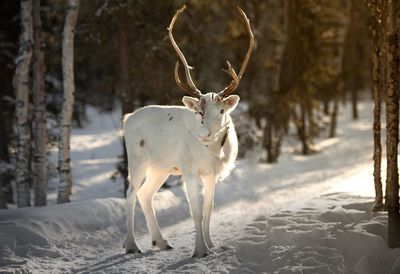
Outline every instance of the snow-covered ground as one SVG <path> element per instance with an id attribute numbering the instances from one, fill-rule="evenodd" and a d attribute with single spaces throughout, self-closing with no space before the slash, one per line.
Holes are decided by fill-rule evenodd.
<path id="1" fill-rule="evenodd" d="M 121 180 L 117 179 L 114 181 L 110 179 L 116 169 L 118 158 L 122 153 L 120 126 L 120 111 L 115 111 L 111 113 L 99 113 L 95 108 L 89 107 L 86 109 L 90 123 L 82 128 L 73 128 L 71 140 L 71 155 L 74 185 L 73 190 L 72 201 L 78 201 L 90 199 L 114 197 L 123 198 L 123 186 Z M 56 204 L 58 177 L 53 177 L 49 183 L 49 194 L 48 199 L 50 204 Z M 53 164 L 53 169 L 56 173 L 55 167 L 57 166 L 57 148 L 53 148 L 51 152 L 50 160 Z"/>
<path id="2" fill-rule="evenodd" d="M 216 247 L 213 254 L 201 259 L 191 259 L 194 243 L 194 229 L 185 196 L 181 186 L 161 190 L 155 197 L 155 206 L 162 231 L 174 249 L 169 251 L 158 251 L 151 248 L 150 240 L 140 208 L 136 209 L 136 233 L 139 244 L 144 253 L 139 255 L 125 254 L 122 246 L 125 235 L 124 201 L 121 181 L 113 182 L 110 178 L 121 150 L 118 138 L 118 115 L 99 115 L 92 109 L 88 117 L 97 117 L 91 125 L 83 129 L 74 130 L 72 140 L 72 157 L 74 173 L 73 203 L 64 205 L 52 205 L 44 208 L 13 209 L 0 211 L 0 272 L 11 273 L 226 273 L 388 273 L 400 273 L 400 249 L 388 249 L 386 242 L 386 215 L 382 213 L 370 214 L 369 209 L 373 200 L 371 119 L 372 106 L 369 102 L 360 106 L 361 118 L 357 121 L 350 121 L 348 109 L 341 112 L 337 138 L 324 139 L 316 143 L 316 148 L 322 152 L 307 157 L 293 153 L 294 149 L 287 146 L 278 164 L 272 165 L 255 163 L 252 159 L 240 160 L 231 176 L 217 186 L 214 211 L 211 222 L 211 234 Z M 56 186 L 55 181 L 50 184 L 51 200 L 54 204 Z"/>

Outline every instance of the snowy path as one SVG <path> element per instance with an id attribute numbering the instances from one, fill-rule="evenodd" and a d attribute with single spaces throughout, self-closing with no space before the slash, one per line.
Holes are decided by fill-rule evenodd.
<path id="1" fill-rule="evenodd" d="M 390 273 L 395 274 L 400 273 L 400 249 L 390 249 L 387 244 L 387 213 L 371 213 L 370 209 L 373 203 L 370 198 L 336 193 L 321 196 L 303 204 L 301 208 L 292 208 L 270 216 L 260 216 L 245 228 L 245 236 L 238 240 L 236 245 L 237 257 L 242 262 L 234 272 L 239 273 L 312 273 L 324 274 L 339 273 L 375 274 Z"/>
<path id="2" fill-rule="evenodd" d="M 9 210 L 0 212 L 0 265 L 6 270 L 17 269 L 41 273 L 45 271 L 56 273 L 161 273 L 169 272 L 192 273 L 223 273 L 232 272 L 237 273 L 259 271 L 260 261 L 257 261 L 257 230 L 250 233 L 254 244 L 248 245 L 249 227 L 282 210 L 300 206 L 310 199 L 332 191 L 347 191 L 350 184 L 355 188 L 363 185 L 367 195 L 371 195 L 373 191 L 371 164 L 372 141 L 371 124 L 371 104 L 366 104 L 361 107 L 361 118 L 354 123 L 341 116 L 339 137 L 321 141 L 316 146 L 323 152 L 307 157 L 285 152 L 277 165 L 254 164 L 250 161 L 240 161 L 232 175 L 224 182 L 217 185 L 214 210 L 211 222 L 212 237 L 217 247 L 212 255 L 199 260 L 190 258 L 194 242 L 194 230 L 185 196 L 180 186 L 162 191 L 155 196 L 155 205 L 162 232 L 175 249 L 161 252 L 151 249 L 149 236 L 146 231 L 143 215 L 137 210 L 135 223 L 139 245 L 145 253 L 140 255 L 124 255 L 122 245 L 125 235 L 124 212 L 124 199 L 116 198 L 86 200 L 90 193 L 84 193 L 84 186 L 87 182 L 78 183 L 81 187 L 77 196 L 81 201 L 61 206 L 52 206 L 42 209 Z M 261 230 L 259 238 L 261 244 L 263 235 Z"/>

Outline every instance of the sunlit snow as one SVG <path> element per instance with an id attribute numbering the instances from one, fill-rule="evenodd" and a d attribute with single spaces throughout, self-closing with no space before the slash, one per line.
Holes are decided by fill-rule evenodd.
<path id="1" fill-rule="evenodd" d="M 150 240 L 140 208 L 136 209 L 136 227 L 138 243 L 145 254 L 140 255 L 124 254 L 123 243 L 125 236 L 125 201 L 123 197 L 121 179 L 114 182 L 110 179 L 121 152 L 119 133 L 119 113 L 100 114 L 94 109 L 89 110 L 90 125 L 82 129 L 74 129 L 71 142 L 74 180 L 72 203 L 63 205 L 53 205 L 43 208 L 0 210 L 0 272 L 71 273 L 260 273 L 400 273 L 400 249 L 388 249 L 386 242 L 386 213 L 370 213 L 369 209 L 373 203 L 374 189 L 372 171 L 372 105 L 364 102 L 360 108 L 361 117 L 357 122 L 349 119 L 350 109 L 346 108 L 341 111 L 337 138 L 328 139 L 322 137 L 314 143 L 319 152 L 311 156 L 299 155 L 293 141 L 289 138 L 285 143 L 279 163 L 273 165 L 258 163 L 252 159 L 240 159 L 231 176 L 217 185 L 214 210 L 211 221 L 211 234 L 216 246 L 214 254 L 202 259 L 190 259 L 194 246 L 194 229 L 184 192 L 181 186 L 161 190 L 155 197 L 155 206 L 162 232 L 174 249 L 160 252 L 151 248 Z M 54 178 L 49 184 L 50 204 L 54 204 L 58 181 Z M 58 159 L 54 149 L 50 158 L 55 165 Z"/>

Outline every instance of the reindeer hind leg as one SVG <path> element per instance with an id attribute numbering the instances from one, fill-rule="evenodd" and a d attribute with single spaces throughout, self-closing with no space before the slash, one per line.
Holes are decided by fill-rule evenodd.
<path id="1" fill-rule="evenodd" d="M 162 250 L 172 249 L 171 248 L 168 243 L 163 237 L 159 228 L 154 209 L 153 204 L 153 199 L 154 195 L 159 189 L 166 180 L 170 174 L 153 169 L 149 169 L 146 180 L 145 181 L 138 191 L 138 198 L 145 216 L 146 221 L 152 240 L 152 245 L 156 246 Z"/>
<path id="2" fill-rule="evenodd" d="M 146 175 L 146 167 L 143 165 L 135 165 L 130 162 L 129 165 L 129 179 L 130 181 L 126 199 L 126 217 L 127 235 L 125 243 L 125 247 L 126 253 L 141 253 L 141 252 L 137 245 L 134 234 L 134 213 L 138 188 L 139 188 Z"/>

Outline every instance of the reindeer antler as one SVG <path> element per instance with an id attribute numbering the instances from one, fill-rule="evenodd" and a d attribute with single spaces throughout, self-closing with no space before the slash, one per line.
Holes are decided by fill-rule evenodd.
<path id="1" fill-rule="evenodd" d="M 245 70 L 251 54 L 254 47 L 254 36 L 251 30 L 250 23 L 250 22 L 245 13 L 238 5 L 237 8 L 239 12 L 242 16 L 246 24 L 246 27 L 250 37 L 249 48 L 242 64 L 239 74 L 237 74 L 229 62 L 230 61 L 227 61 L 228 69 L 223 69 L 223 71 L 230 75 L 233 78 L 230 84 L 226 87 L 220 92 L 218 94 L 221 98 L 226 97 L 230 94 L 235 90 L 236 90 L 242 77 Z"/>
<path id="2" fill-rule="evenodd" d="M 172 31 L 176 20 L 179 15 L 186 9 L 186 5 L 185 4 L 182 8 L 177 10 L 168 28 L 169 36 L 171 43 L 178 55 L 178 56 L 181 60 L 184 66 L 186 77 L 188 84 L 188 86 L 182 83 L 179 77 L 179 70 L 178 72 L 179 64 L 179 60 L 177 63 L 175 67 L 175 79 L 179 87 L 180 87 L 188 93 L 193 96 L 198 98 L 202 95 L 201 91 L 197 88 L 192 79 L 190 72 L 191 69 L 194 69 L 190 66 L 189 66 L 184 55 L 178 46 L 173 37 Z"/>
<path id="3" fill-rule="evenodd" d="M 175 22 L 178 16 L 186 9 L 186 4 L 183 7 L 177 10 L 168 28 L 170 41 L 175 50 L 184 66 L 186 78 L 188 84 L 183 84 L 179 77 L 179 60 L 175 66 L 175 79 L 179 87 L 184 90 L 192 96 L 199 98 L 202 94 L 200 90 L 196 86 L 191 76 L 190 71 L 192 67 L 188 65 L 187 60 L 175 41 L 172 33 Z M 254 36 L 251 30 L 250 22 L 243 10 L 238 6 L 237 7 L 238 11 L 242 16 L 246 24 L 246 27 L 249 34 L 250 39 L 249 48 L 240 69 L 239 74 L 237 74 L 231 64 L 227 60 L 227 69 L 222 70 L 232 77 L 232 80 L 229 85 L 222 90 L 218 95 L 223 98 L 228 96 L 230 94 L 235 90 L 236 90 L 242 77 L 254 47 Z"/>

